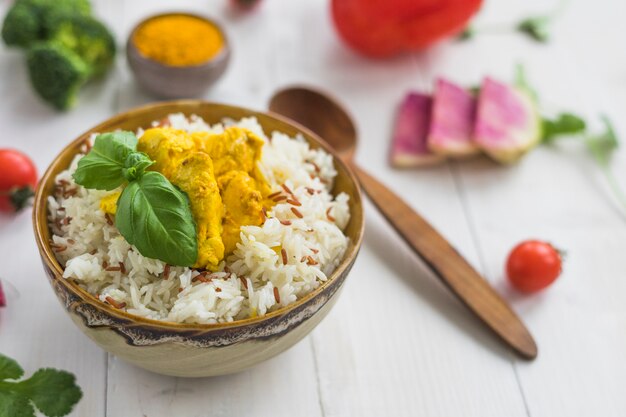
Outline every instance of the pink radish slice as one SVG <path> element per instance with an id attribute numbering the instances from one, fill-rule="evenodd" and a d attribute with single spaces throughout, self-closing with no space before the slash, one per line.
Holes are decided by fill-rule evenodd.
<path id="1" fill-rule="evenodd" d="M 541 121 L 534 102 L 526 92 L 516 88 L 486 77 L 482 84 L 478 101 L 477 114 L 474 130 L 474 141 L 491 157 L 500 163 L 511 163 L 516 161 L 525 153 L 539 143 L 541 135 Z"/>
<path id="2" fill-rule="evenodd" d="M 472 139 L 476 107 L 476 98 L 465 89 L 444 79 L 438 79 L 434 96 L 431 123 L 428 138 L 428 148 L 435 153 L 451 157 L 462 157 L 476 154 L 481 151 Z"/>
<path id="3" fill-rule="evenodd" d="M 430 96 L 418 93 L 412 92 L 407 94 L 400 106 L 398 112 L 391 147 L 391 153 L 390 158 L 392 166 L 403 168 L 413 167 L 423 165 L 433 164 L 442 160 L 440 156 L 432 154 L 428 148 L 426 140 L 430 122 L 432 100 Z"/>
<path id="4" fill-rule="evenodd" d="M 3 291 L 2 284 L 1 280 L 0 283 L 0 307 L 5 307 L 6 305 L 6 300 L 5 295 Z"/>

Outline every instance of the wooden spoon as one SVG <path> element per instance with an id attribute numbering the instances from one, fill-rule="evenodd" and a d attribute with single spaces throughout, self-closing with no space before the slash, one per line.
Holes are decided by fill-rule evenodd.
<path id="1" fill-rule="evenodd" d="M 488 283 L 428 222 L 388 188 L 356 165 L 353 159 L 357 141 L 357 132 L 350 116 L 339 104 L 328 95 L 305 87 L 295 86 L 278 91 L 272 98 L 269 105 L 270 111 L 283 115 L 312 130 L 333 147 L 339 156 L 355 173 L 363 189 L 387 220 L 404 239 L 417 255 L 421 257 L 441 281 L 474 313 L 505 342 L 524 358 L 534 359 L 538 352 L 536 344 L 526 327 L 508 305 L 493 289 Z"/>

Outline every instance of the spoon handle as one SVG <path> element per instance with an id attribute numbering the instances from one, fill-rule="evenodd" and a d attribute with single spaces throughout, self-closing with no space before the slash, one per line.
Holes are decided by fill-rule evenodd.
<path id="1" fill-rule="evenodd" d="M 452 247 L 448 241 L 399 197 L 380 182 L 358 167 L 355 163 L 350 163 L 351 167 L 360 181 L 362 188 L 389 222 L 418 256 L 420 256 L 442 282 L 475 314 L 505 342 L 515 350 L 518 354 L 527 359 L 534 359 L 538 353 L 536 344 L 526 327 L 508 305 L 494 290 L 482 276 Z"/>

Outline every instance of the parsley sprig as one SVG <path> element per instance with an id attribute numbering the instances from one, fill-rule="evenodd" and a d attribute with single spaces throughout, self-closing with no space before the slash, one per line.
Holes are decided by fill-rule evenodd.
<path id="1" fill-rule="evenodd" d="M 581 117 L 570 112 L 563 112 L 552 118 L 542 117 L 542 132 L 541 143 L 546 144 L 552 144 L 562 138 L 577 138 L 582 140 L 587 150 L 603 173 L 613 194 L 626 211 L 626 195 L 612 170 L 610 162 L 612 155 L 619 147 L 619 141 L 612 123 L 608 116 L 602 114 L 601 119 L 604 125 L 604 130 L 598 133 L 589 130 L 587 122 Z M 528 82 L 523 65 L 519 64 L 516 66 L 515 85 L 519 88 L 525 90 L 532 98 L 538 108 L 539 106 L 539 97 L 536 91 Z"/>
<path id="2" fill-rule="evenodd" d="M 604 130 L 599 133 L 590 132 L 587 127 L 587 123 L 580 117 L 570 113 L 562 113 L 553 119 L 543 118 L 543 130 L 542 143 L 550 145 L 562 137 L 582 138 L 587 150 L 601 170 L 607 181 L 612 193 L 626 211 L 626 195 L 614 174 L 610 163 L 612 155 L 619 147 L 619 141 L 615 132 L 612 122 L 605 114 L 601 118 L 604 125 Z"/>
<path id="3" fill-rule="evenodd" d="M 69 414 L 82 397 L 82 391 L 76 384 L 74 374 L 50 368 L 39 369 L 30 378 L 19 381 L 24 375 L 24 371 L 15 360 L 0 354 L 0 417 L 35 417 L 35 408 L 48 417 L 61 417 Z"/>
<path id="4" fill-rule="evenodd" d="M 470 39 L 480 33 L 499 33 L 515 31 L 522 34 L 539 43 L 545 43 L 549 42 L 551 35 L 551 29 L 554 23 L 562 14 L 570 0 L 562 0 L 554 10 L 548 13 L 529 16 L 521 20 L 513 27 L 502 27 L 498 26 L 492 27 L 483 27 L 477 28 L 472 25 L 468 25 L 464 30 L 456 39 L 463 41 Z"/>

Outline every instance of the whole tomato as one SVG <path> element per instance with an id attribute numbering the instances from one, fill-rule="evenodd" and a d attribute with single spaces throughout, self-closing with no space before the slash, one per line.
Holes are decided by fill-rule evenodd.
<path id="1" fill-rule="evenodd" d="M 22 153 L 18 151 L 10 149 L 0 149 L 0 212 L 15 212 L 25 207 L 34 193 L 34 188 L 37 182 L 37 170 L 32 160 Z"/>
<path id="2" fill-rule="evenodd" d="M 514 287 L 520 291 L 528 293 L 535 292 L 545 288 L 554 282 L 558 277 L 562 270 L 562 258 L 561 253 L 550 244 L 546 242 L 537 240 L 527 240 L 515 246 L 509 255 L 506 265 L 506 269 L 509 280 Z"/>
<path id="3" fill-rule="evenodd" d="M 331 7 L 336 28 L 346 43 L 363 54 L 375 58 L 389 57 L 403 52 L 423 49 L 444 38 L 456 34 L 465 28 L 469 19 L 475 14 L 482 4 L 482 0 L 332 0 Z"/>

